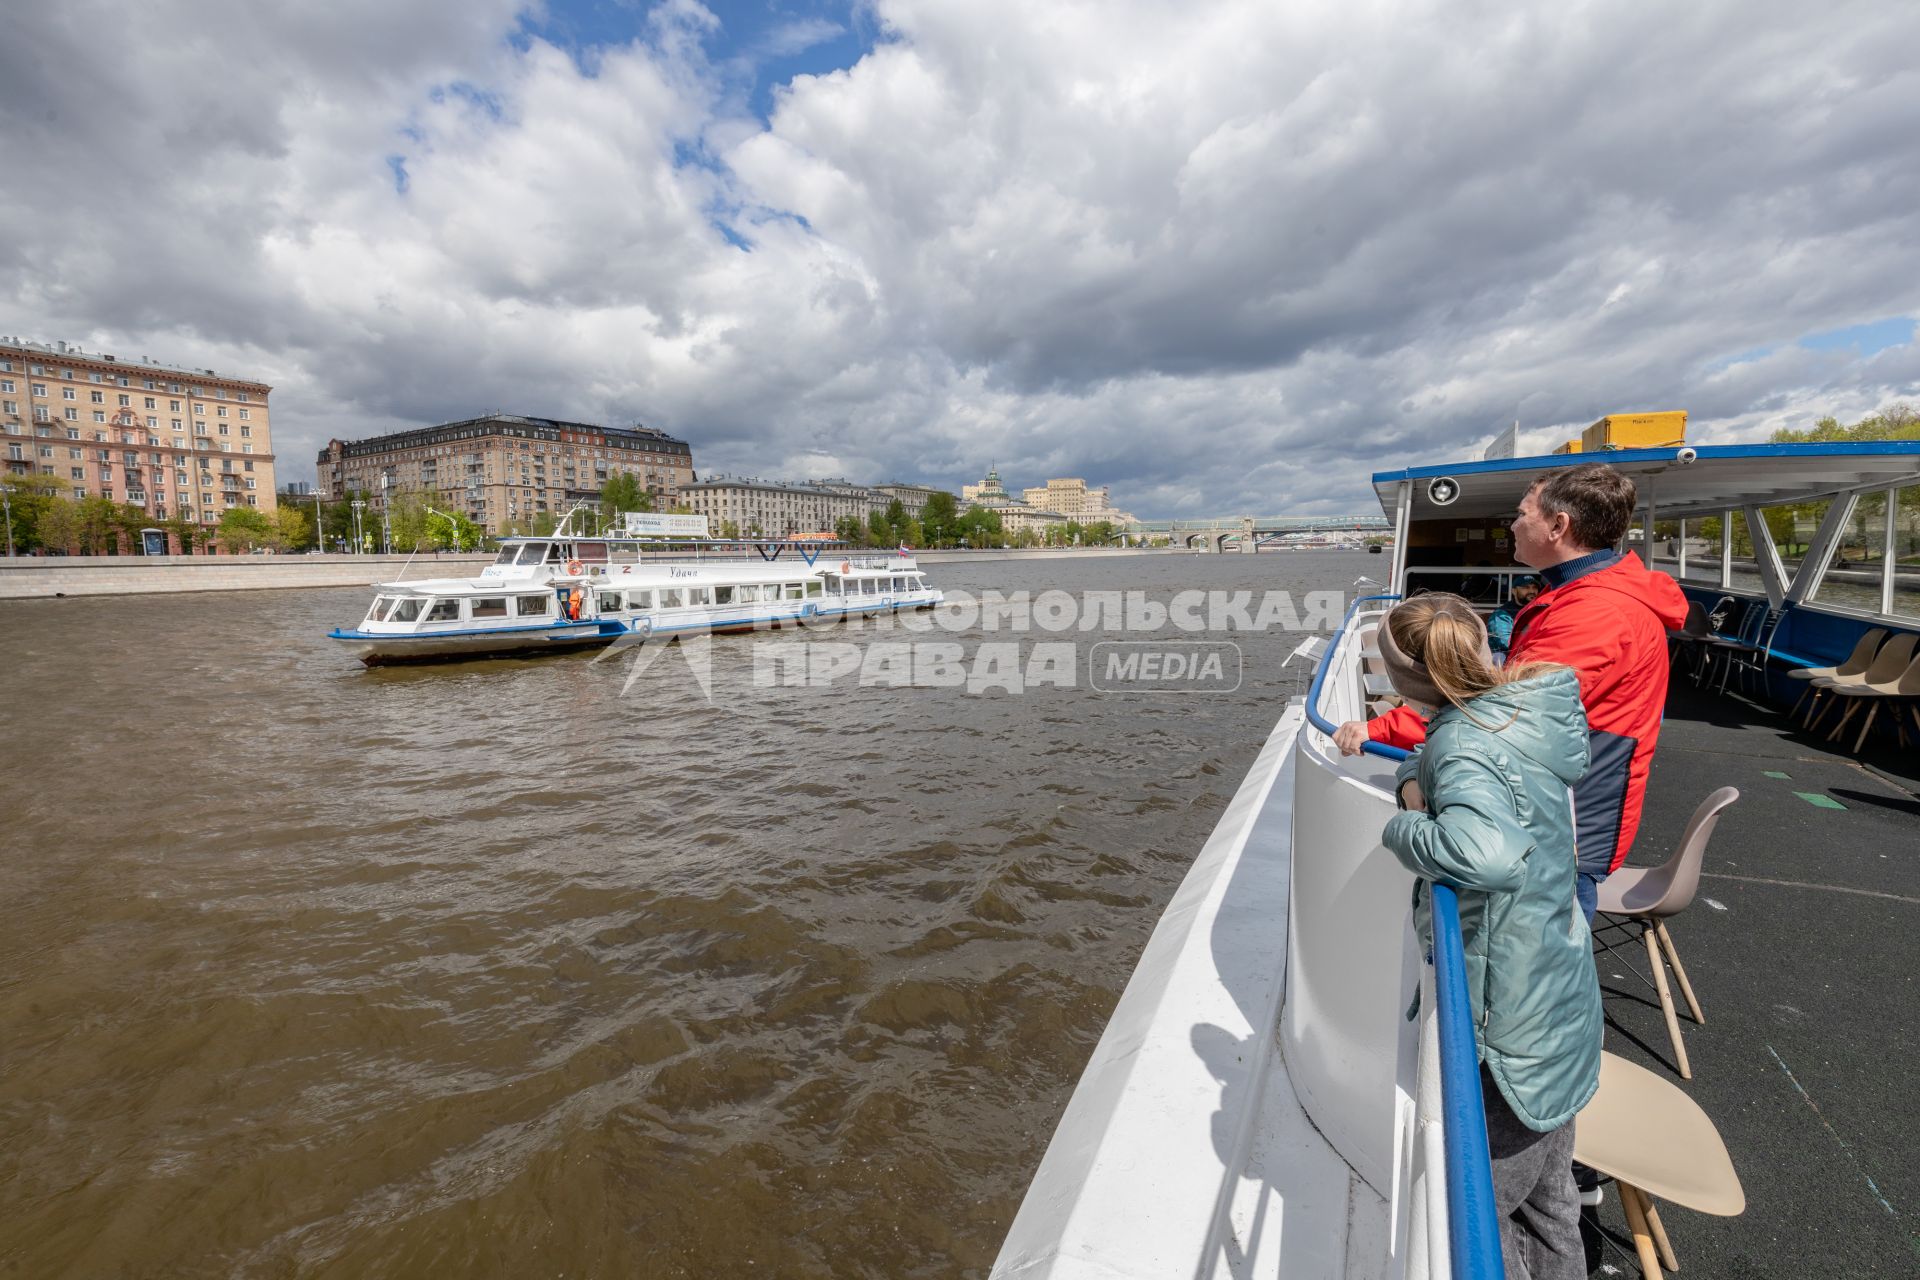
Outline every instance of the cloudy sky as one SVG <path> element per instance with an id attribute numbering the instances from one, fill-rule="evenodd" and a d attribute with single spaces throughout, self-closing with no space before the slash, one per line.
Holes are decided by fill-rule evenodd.
<path id="1" fill-rule="evenodd" d="M 0 48 L 0 333 L 228 371 L 269 381 L 282 479 L 309 478 L 323 442 L 496 411 L 659 426 L 692 441 L 700 470 L 962 484 L 995 460 L 1011 485 L 1082 475 L 1139 515 L 1366 511 L 1372 469 L 1471 454 L 1513 420 L 1543 449 L 1606 411 L 1688 408 L 1697 441 L 1730 441 L 1919 397 L 1920 7 L 1906 3 L 1491 3 L 779 0 L 763 3 L 471 0 L 65 0 L 14 7 Z"/>

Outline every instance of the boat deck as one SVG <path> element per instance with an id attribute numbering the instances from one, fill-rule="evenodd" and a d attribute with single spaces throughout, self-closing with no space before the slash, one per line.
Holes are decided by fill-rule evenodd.
<path id="1" fill-rule="evenodd" d="M 1735 785 L 1742 798 L 1724 814 L 1708 850 L 1699 897 L 1669 927 L 1707 1019 L 1697 1027 L 1680 1014 L 1694 1079 L 1680 1082 L 1656 995 L 1613 958 L 1601 957 L 1608 1048 L 1677 1080 L 1718 1125 L 1747 1192 L 1746 1214 L 1728 1220 L 1663 1206 L 1663 1216 L 1685 1275 L 1722 1277 L 1909 1276 L 1920 1274 L 1920 1115 L 1914 1084 L 1920 1046 L 1920 749 L 1871 748 L 1862 762 L 1791 726 L 1782 710 L 1680 684 L 1671 696 L 1632 862 L 1664 861 L 1697 803 L 1718 786 Z M 1617 1195 L 1587 1217 L 1625 1250 L 1608 1248 L 1589 1230 L 1589 1258 L 1595 1276 L 1638 1275 Z"/>

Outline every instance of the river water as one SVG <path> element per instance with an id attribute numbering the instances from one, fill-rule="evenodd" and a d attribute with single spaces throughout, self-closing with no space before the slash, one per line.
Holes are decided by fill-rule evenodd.
<path id="1" fill-rule="evenodd" d="M 712 700 L 673 653 L 637 675 L 586 654 L 366 671 L 322 635 L 364 611 L 363 589 L 0 602 L 8 661 L 0 764 L 0 1271 L 23 1276 L 984 1276 L 1079 1073 L 1157 918 L 1303 674 L 1281 661 L 1303 637 L 1278 630 L 1159 637 L 1237 641 L 1246 666 L 1236 693 L 1094 692 L 1084 667 L 1099 633 L 783 633 L 711 641 Z M 760 688 L 753 675 L 759 645 L 1073 640 L 1081 667 L 1075 688 Z M 1348 552 L 985 562 L 931 567 L 943 589 L 1093 591 L 1344 590 L 1382 559 Z"/>

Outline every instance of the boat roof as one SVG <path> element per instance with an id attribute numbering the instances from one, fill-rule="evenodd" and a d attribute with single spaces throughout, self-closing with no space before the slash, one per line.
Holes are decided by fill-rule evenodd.
<path id="1" fill-rule="evenodd" d="M 1372 483 L 1388 519 L 1394 518 L 1400 482 L 1414 481 L 1412 520 L 1441 516 L 1492 517 L 1512 514 L 1535 476 L 1551 470 L 1599 461 L 1631 475 L 1639 486 L 1642 505 L 1651 497 L 1659 517 L 1706 516 L 1749 504 L 1763 506 L 1803 501 L 1838 492 L 1920 482 L 1920 441 L 1867 442 L 1670 447 L 1474 461 L 1374 473 Z M 1429 491 L 1433 481 L 1444 477 L 1456 482 L 1459 496 L 1448 504 L 1435 503 Z"/>

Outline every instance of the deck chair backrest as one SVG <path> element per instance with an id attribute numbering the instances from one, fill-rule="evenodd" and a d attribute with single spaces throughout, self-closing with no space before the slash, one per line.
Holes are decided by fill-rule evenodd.
<path id="1" fill-rule="evenodd" d="M 1899 679 L 1894 696 L 1899 697 L 1920 697 L 1920 653 L 1916 656 Z"/>
<path id="2" fill-rule="evenodd" d="M 1894 681 L 1904 674 L 1913 657 L 1916 643 L 1920 638 L 1913 633 L 1902 632 L 1892 636 L 1879 651 L 1865 674 L 1865 682 L 1870 684 Z"/>
<path id="3" fill-rule="evenodd" d="M 1712 634 L 1712 628 L 1705 608 L 1696 600 L 1689 600 L 1686 618 L 1682 628 L 1682 634 L 1690 638 L 1704 638 Z"/>
<path id="4" fill-rule="evenodd" d="M 1648 892 L 1660 889 L 1660 900 L 1640 914 L 1662 917 L 1677 914 L 1688 906 L 1697 892 L 1705 851 L 1722 812 L 1739 798 L 1740 792 L 1728 785 L 1713 792 L 1696 809 L 1686 827 L 1673 855 L 1660 867 L 1650 871 L 1642 884 Z"/>
<path id="5" fill-rule="evenodd" d="M 1860 675 L 1868 670 L 1883 641 L 1888 633 L 1886 628 L 1873 628 L 1863 634 L 1850 655 L 1835 670 L 1835 675 L 1850 676 Z"/>

